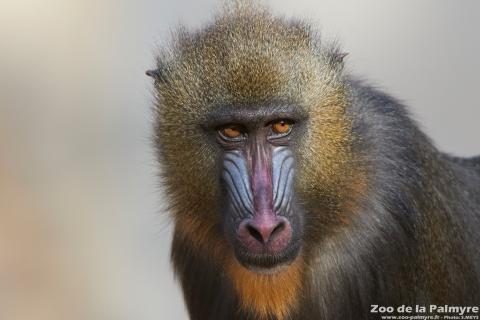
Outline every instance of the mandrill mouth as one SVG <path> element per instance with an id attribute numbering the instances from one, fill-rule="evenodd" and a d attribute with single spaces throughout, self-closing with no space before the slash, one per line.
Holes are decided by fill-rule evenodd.
<path id="1" fill-rule="evenodd" d="M 280 252 L 274 253 L 265 252 L 261 253 L 254 253 L 241 246 L 235 250 L 235 256 L 239 263 L 246 268 L 254 272 L 264 274 L 270 274 L 278 272 L 284 268 L 289 266 L 295 259 L 299 255 L 301 247 L 301 241 L 296 241 L 289 244 L 285 249 Z"/>

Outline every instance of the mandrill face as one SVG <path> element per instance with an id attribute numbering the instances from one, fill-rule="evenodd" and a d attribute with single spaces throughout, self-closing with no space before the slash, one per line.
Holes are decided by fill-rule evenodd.
<path id="1" fill-rule="evenodd" d="M 221 194 L 220 202 L 222 226 L 226 237 L 233 248 L 236 258 L 241 265 L 255 272 L 264 273 L 272 273 L 291 263 L 300 252 L 303 233 L 304 218 L 302 210 L 298 203 L 294 190 L 296 167 L 296 141 L 304 129 L 305 115 L 297 108 L 290 106 L 273 105 L 259 108 L 223 108 L 209 114 L 207 123 L 204 124 L 204 129 L 212 135 L 221 151 L 218 154 L 220 172 Z"/>

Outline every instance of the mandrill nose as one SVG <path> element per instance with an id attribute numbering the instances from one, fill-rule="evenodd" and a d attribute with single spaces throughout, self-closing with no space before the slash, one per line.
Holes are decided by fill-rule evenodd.
<path id="1" fill-rule="evenodd" d="M 273 215 L 262 216 L 244 220 L 240 225 L 238 231 L 238 238 L 243 245 L 250 251 L 254 253 L 277 253 L 283 250 L 288 244 L 291 238 L 292 230 L 290 223 L 286 218 Z"/>
<path id="2" fill-rule="evenodd" d="M 246 227 L 250 235 L 258 241 L 266 245 L 271 237 L 272 239 L 276 234 L 280 234 L 284 230 L 286 226 L 284 221 L 276 221 L 273 223 L 267 223 L 261 224 L 253 222 L 247 224 Z"/>

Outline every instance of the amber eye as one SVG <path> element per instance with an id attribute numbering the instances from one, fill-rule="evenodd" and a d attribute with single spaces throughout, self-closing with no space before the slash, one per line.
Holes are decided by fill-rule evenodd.
<path id="1" fill-rule="evenodd" d="M 220 134 L 225 138 L 235 140 L 237 140 L 242 137 L 243 133 L 241 128 L 237 126 L 233 125 L 229 125 L 219 130 Z"/>
<path id="2" fill-rule="evenodd" d="M 275 134 L 285 135 L 286 134 L 290 132 L 292 126 L 291 123 L 286 120 L 281 120 L 274 122 L 272 125 L 272 129 Z"/>

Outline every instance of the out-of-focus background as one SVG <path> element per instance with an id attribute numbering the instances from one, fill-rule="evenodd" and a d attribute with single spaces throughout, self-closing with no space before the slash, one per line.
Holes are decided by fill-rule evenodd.
<path id="1" fill-rule="evenodd" d="M 153 52 L 167 40 L 170 30 L 181 22 L 191 27 L 201 26 L 219 5 L 219 0 L 171 0 L 2 0 L 0 4 L 0 319 L 10 320 L 111 319 L 120 320 L 187 319 L 180 292 L 174 281 L 168 260 L 171 228 L 162 209 L 161 187 L 157 181 L 154 155 L 150 145 L 152 86 L 144 71 L 154 65 Z M 270 0 L 270 4 L 276 12 L 292 16 L 303 16 L 319 24 L 327 38 L 339 38 L 348 55 L 348 69 L 364 76 L 410 105 L 414 116 L 441 149 L 459 155 L 480 154 L 480 104 L 478 100 L 480 64 L 479 60 L 480 2 L 473 0 L 427 0 L 365 1 L 311 0 Z"/>

